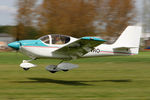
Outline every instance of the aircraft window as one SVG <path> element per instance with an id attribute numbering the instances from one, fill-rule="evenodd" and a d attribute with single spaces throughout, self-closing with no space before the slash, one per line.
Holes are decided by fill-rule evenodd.
<path id="1" fill-rule="evenodd" d="M 47 36 L 44 36 L 40 38 L 40 40 L 47 44 L 51 43 L 50 42 L 48 34 Z"/>
<path id="2" fill-rule="evenodd" d="M 70 41 L 70 37 L 62 35 L 53 35 L 55 34 L 51 35 L 52 39 L 52 44 L 58 44 L 59 45 L 68 43 Z"/>

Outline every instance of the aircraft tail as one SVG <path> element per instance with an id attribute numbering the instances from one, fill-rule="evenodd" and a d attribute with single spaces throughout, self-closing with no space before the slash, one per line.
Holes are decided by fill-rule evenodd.
<path id="1" fill-rule="evenodd" d="M 126 50 L 132 54 L 138 54 L 139 50 L 140 43 L 140 39 L 142 31 L 142 27 L 140 26 L 128 26 L 118 39 L 113 45 L 112 45 L 114 50 L 119 50 L 117 49 L 122 50 Z"/>

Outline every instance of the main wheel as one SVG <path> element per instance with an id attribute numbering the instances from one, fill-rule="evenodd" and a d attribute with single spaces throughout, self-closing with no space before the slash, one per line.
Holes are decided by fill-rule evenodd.
<path id="1" fill-rule="evenodd" d="M 27 71 L 31 68 L 22 68 L 26 71 Z"/>
<path id="2" fill-rule="evenodd" d="M 52 73 L 56 73 L 58 71 L 49 71 Z"/>
<path id="3" fill-rule="evenodd" d="M 65 72 L 70 71 L 68 70 L 62 70 Z"/>
<path id="4" fill-rule="evenodd" d="M 50 65 L 45 68 L 45 69 L 50 72 L 53 73 L 55 73 L 59 70 L 55 69 L 57 68 L 57 65 Z"/>

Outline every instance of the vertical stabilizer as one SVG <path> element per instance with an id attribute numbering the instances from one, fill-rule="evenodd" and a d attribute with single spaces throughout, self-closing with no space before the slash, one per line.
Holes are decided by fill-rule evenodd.
<path id="1" fill-rule="evenodd" d="M 138 54 L 138 52 L 140 44 L 140 39 L 142 31 L 142 27 L 140 26 L 128 26 L 125 30 L 113 45 L 112 45 L 114 49 L 119 48 L 129 48 L 131 51 L 131 53 Z"/>

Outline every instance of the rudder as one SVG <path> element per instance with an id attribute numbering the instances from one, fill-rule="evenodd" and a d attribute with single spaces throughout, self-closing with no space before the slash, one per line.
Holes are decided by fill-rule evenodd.
<path id="1" fill-rule="evenodd" d="M 140 39 L 142 31 L 142 27 L 140 26 L 128 26 L 125 30 L 124 32 L 123 30 L 123 32 L 114 44 L 112 45 L 114 49 L 121 48 L 126 48 L 130 49 L 130 52 L 134 54 L 138 54 L 140 43 Z"/>

